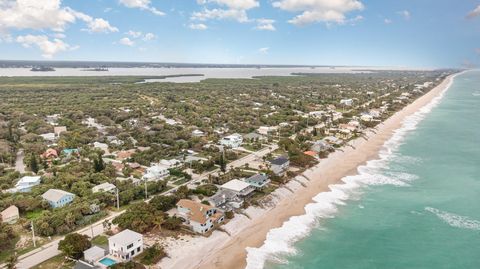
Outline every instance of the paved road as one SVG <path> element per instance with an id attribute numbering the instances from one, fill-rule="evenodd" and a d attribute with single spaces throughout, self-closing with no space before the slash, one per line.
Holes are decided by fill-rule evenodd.
<path id="1" fill-rule="evenodd" d="M 24 153 L 23 149 L 20 149 L 17 153 L 15 165 L 15 170 L 21 173 L 25 173 L 24 157 Z"/>
<path id="2" fill-rule="evenodd" d="M 17 269 L 28 269 L 60 254 L 58 247 L 59 242 L 65 238 L 61 237 L 53 241 L 18 257 Z M 260 158 L 265 155 L 276 150 L 278 146 L 274 144 L 236 160 L 228 164 L 228 167 L 241 167 L 248 163 Z M 75 232 L 92 237 L 93 232 L 93 237 L 103 233 L 103 222 L 106 220 L 111 220 L 117 216 L 125 212 L 123 209 L 122 211 L 116 212 L 90 226 L 81 229 Z M 204 179 L 210 174 L 218 173 L 220 169 L 215 169 L 215 170 L 203 173 L 198 178 L 185 183 L 161 193 L 162 194 L 168 194 L 173 192 L 181 186 L 190 184 L 195 182 L 199 182 Z M 6 264 L 1 264 L 0 268 L 4 268 Z M 22 165 L 23 163 L 23 157 L 22 159 Z M 147 202 L 151 199 L 150 197 Z"/>

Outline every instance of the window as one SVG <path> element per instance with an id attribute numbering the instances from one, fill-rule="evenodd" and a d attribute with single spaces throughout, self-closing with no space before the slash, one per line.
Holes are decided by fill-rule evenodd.
<path id="1" fill-rule="evenodd" d="M 137 250 L 137 252 L 140 252 L 141 251 L 141 247 L 138 247 Z"/>
<path id="2" fill-rule="evenodd" d="M 129 248 L 133 247 L 133 243 L 128 245 L 127 244 L 127 249 L 131 249 Z"/>

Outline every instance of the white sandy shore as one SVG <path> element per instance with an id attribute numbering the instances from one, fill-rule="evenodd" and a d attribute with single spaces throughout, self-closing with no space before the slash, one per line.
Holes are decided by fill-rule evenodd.
<path id="1" fill-rule="evenodd" d="M 354 147 L 346 146 L 341 150 L 334 153 L 314 167 L 304 172 L 303 176 L 299 176 L 287 184 L 287 188 L 279 188 L 272 195 L 272 205 L 265 209 L 250 207 L 245 211 L 250 218 L 237 214 L 224 228 L 228 233 L 216 231 L 208 238 L 186 236 L 179 240 L 167 239 L 163 242 L 170 257 L 164 259 L 158 264 L 158 268 L 173 268 L 177 269 L 196 268 L 244 268 L 246 264 L 246 247 L 258 247 L 262 245 L 270 229 L 279 227 L 291 217 L 305 214 L 305 205 L 311 202 L 313 197 L 322 192 L 329 191 L 329 185 L 339 183 L 345 176 L 357 174 L 356 168 L 377 157 L 385 142 L 393 135 L 394 131 L 402 126 L 403 119 L 419 110 L 447 88 L 454 76 L 450 76 L 438 86 L 403 109 L 395 114 L 378 127 L 375 131 L 367 134 L 368 140 L 360 138 L 349 143 Z"/>

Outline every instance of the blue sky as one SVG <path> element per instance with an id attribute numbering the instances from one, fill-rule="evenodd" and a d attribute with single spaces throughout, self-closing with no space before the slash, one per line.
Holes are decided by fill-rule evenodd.
<path id="1" fill-rule="evenodd" d="M 460 67 L 480 64 L 480 1 L 467 0 L 287 0 L 72 0 L 0 0 L 0 59 L 21 60 L 39 60 L 43 59 L 62 60 L 132 61 L 210 63 L 343 65 L 433 67 Z"/>

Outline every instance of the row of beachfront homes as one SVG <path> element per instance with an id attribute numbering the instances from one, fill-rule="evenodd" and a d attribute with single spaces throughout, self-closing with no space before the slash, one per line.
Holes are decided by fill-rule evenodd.
<path id="1" fill-rule="evenodd" d="M 224 212 L 235 208 L 239 208 L 243 203 L 245 198 L 253 193 L 256 189 L 260 189 L 266 186 L 270 181 L 265 174 L 258 174 L 248 178 L 240 180 L 234 179 L 220 186 L 219 191 L 208 199 L 209 205 L 187 199 L 180 200 L 177 204 L 177 208 L 174 214 L 175 216 L 183 218 L 185 220 L 185 224 L 191 228 L 194 232 L 202 234 L 209 232 L 216 226 L 221 224 L 225 220 Z"/>
<path id="2" fill-rule="evenodd" d="M 77 269 L 103 268 L 107 268 L 117 263 L 128 261 L 144 251 L 143 235 L 128 229 L 126 229 L 108 238 L 108 249 L 103 248 L 105 247 L 95 245 L 83 252 L 84 256 L 83 260 L 79 260 L 76 264 L 74 268 Z"/>

